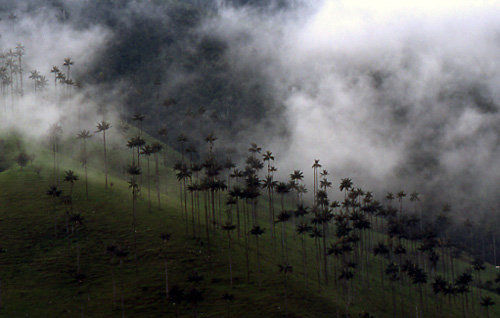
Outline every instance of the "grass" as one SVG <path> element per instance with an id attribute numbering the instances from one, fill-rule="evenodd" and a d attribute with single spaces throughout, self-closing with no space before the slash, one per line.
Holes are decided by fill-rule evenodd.
<path id="1" fill-rule="evenodd" d="M 75 157 L 77 146 L 65 141 L 63 150 L 74 155 L 59 158 L 61 170 L 73 169 L 81 178 L 75 185 L 74 209 L 84 217 L 84 226 L 67 236 L 65 222 L 65 207 L 59 203 L 54 213 L 51 200 L 45 193 L 51 182 L 51 154 L 41 146 L 36 152 L 35 166 L 42 166 L 42 173 L 38 176 L 30 166 L 21 171 L 17 166 L 0 173 L 0 246 L 4 251 L 0 256 L 0 270 L 2 305 L 0 317 L 71 317 L 84 315 L 90 317 L 121 317 L 120 298 L 123 293 L 126 317 L 142 317 L 175 316 L 176 312 L 181 316 L 193 316 L 194 306 L 184 303 L 174 306 L 165 300 L 163 244 L 159 234 L 167 232 L 172 234 L 167 250 L 170 286 L 178 285 L 187 291 L 195 287 L 203 291 L 204 299 L 197 308 L 199 317 L 222 317 L 227 315 L 228 302 L 221 298 L 224 293 L 234 294 L 235 298 L 229 305 L 231 317 L 283 317 L 283 280 L 278 271 L 279 246 L 273 250 L 269 228 L 260 240 L 262 259 L 262 274 L 257 273 L 254 237 L 250 238 L 251 281 L 246 280 L 245 247 L 242 241 L 234 240 L 233 263 L 234 287 L 229 287 L 226 234 L 219 231 L 211 235 L 212 248 L 209 254 L 203 234 L 197 239 L 186 233 L 178 196 L 178 185 L 172 173 L 162 168 L 161 173 L 168 176 L 167 192 L 162 178 L 162 210 L 156 204 L 156 196 L 152 194 L 153 210 L 148 212 L 147 193 L 143 188 L 137 211 L 137 269 L 133 251 L 131 192 L 121 169 L 131 155 L 126 149 L 109 144 L 112 188 L 105 189 L 101 166 L 96 159 L 89 168 L 89 202 L 85 198 L 83 172 Z M 309 279 L 307 286 L 303 278 L 300 242 L 290 224 L 286 228 L 289 246 L 298 245 L 296 249 L 290 249 L 290 260 L 295 269 L 289 280 L 288 312 L 290 317 L 331 317 L 344 312 L 344 291 L 332 283 L 328 286 L 318 286 L 315 282 L 315 259 L 310 257 L 307 268 Z M 365 310 L 377 317 L 392 317 L 391 295 L 387 278 L 383 287 L 380 278 L 381 258 L 369 254 L 369 286 L 357 276 L 353 283 L 355 299 L 349 310 L 354 317 Z M 415 289 L 397 288 L 397 304 L 405 309 L 405 315 L 414 316 L 414 307 L 418 294 Z M 122 266 L 105 251 L 108 245 L 118 245 L 130 251 Z M 434 298 L 430 289 L 425 288 L 429 301 L 425 316 L 434 316 L 436 303 L 441 300 Z M 461 316 L 461 307 L 459 303 L 451 306 L 445 305 L 444 315 L 451 317 Z M 263 227 L 268 228 L 266 204 L 259 205 Z M 100 145 L 96 141 L 88 146 L 95 159 L 99 157 Z M 204 278 L 199 284 L 188 282 L 188 277 L 196 272 Z M 495 276 L 495 270 L 490 265 L 483 275 L 483 281 Z M 314 256 L 313 240 L 307 237 L 307 253 Z M 78 249 L 80 253 L 81 276 L 76 275 Z M 490 309 L 490 317 L 500 316 L 499 306 Z M 467 257 L 457 261 L 457 266 L 465 270 Z M 498 296 L 482 290 L 482 295 L 490 295 L 498 305 L 500 300 Z M 178 154 L 168 148 L 170 165 Z M 482 310 L 476 302 L 474 316 L 483 316 Z M 56 215 L 58 232 L 54 238 L 54 219 Z M 113 281 L 116 281 L 117 295 L 113 296 Z M 384 235 L 372 231 L 373 236 L 384 239 Z M 69 185 L 61 183 L 64 192 L 68 193 Z"/>

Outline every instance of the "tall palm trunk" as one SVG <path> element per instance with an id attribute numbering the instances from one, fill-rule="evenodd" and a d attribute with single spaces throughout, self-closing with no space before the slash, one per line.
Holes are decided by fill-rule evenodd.
<path id="1" fill-rule="evenodd" d="M 87 201 L 89 199 L 88 190 L 88 180 L 87 163 L 87 153 L 86 146 L 86 142 L 84 139 L 84 156 L 85 156 L 84 160 L 85 160 L 84 164 L 85 182 L 86 197 Z"/>
<path id="2" fill-rule="evenodd" d="M 240 239 L 240 216 L 239 201 L 240 200 L 236 199 L 236 207 L 237 223 L 237 231 L 238 239 Z"/>
<path id="3" fill-rule="evenodd" d="M 275 246 L 275 232 L 274 219 L 274 215 L 272 199 L 271 193 L 271 189 L 269 186 L 268 191 L 269 213 L 270 229 L 273 229 L 269 232 L 271 232 L 271 236 L 273 247 Z"/>
<path id="4" fill-rule="evenodd" d="M 54 221 L 54 237 L 57 237 L 57 223 L 56 206 L 56 198 L 53 198 L 53 205 Z"/>
<path id="5" fill-rule="evenodd" d="M 328 285 L 328 269 L 327 258 L 326 239 L 326 219 L 324 219 L 322 224 L 323 228 L 323 252 L 324 270 L 325 284 Z"/>
<path id="6" fill-rule="evenodd" d="M 303 271 L 305 286 L 307 289 L 307 265 L 306 267 L 307 261 L 306 254 L 305 241 L 304 234 L 302 234 L 301 237 L 302 250 L 303 262 Z"/>
<path id="7" fill-rule="evenodd" d="M 286 264 L 288 264 L 288 254 L 287 247 L 285 226 L 285 222 L 281 222 L 281 226 L 282 242 L 283 255 L 285 263 Z"/>
<path id="8" fill-rule="evenodd" d="M 165 172 L 165 195 L 168 195 L 168 172 Z M 167 157 L 166 150 L 164 150 L 163 153 L 163 161 L 164 167 L 167 167 Z"/>
<path id="9" fill-rule="evenodd" d="M 289 296 L 287 295 L 288 293 L 287 288 L 288 290 L 287 279 L 287 274 L 285 271 L 284 276 L 284 307 L 285 317 L 288 317 L 287 298 Z"/>
<path id="10" fill-rule="evenodd" d="M 194 189 L 190 191 L 191 207 L 191 221 L 192 225 L 193 237 L 196 237 L 195 219 L 195 210 L 194 193 Z M 191 185 L 193 184 L 192 178 L 190 181 Z"/>
<path id="11" fill-rule="evenodd" d="M 151 212 L 151 195 L 150 178 L 150 159 L 148 154 L 147 159 L 147 175 L 148 193 L 148 211 Z"/>
<path id="12" fill-rule="evenodd" d="M 188 234 L 189 230 L 188 226 L 189 222 L 189 219 L 187 207 L 187 193 L 186 178 L 183 178 L 183 183 L 184 201 L 184 210 L 186 225 L 186 234 Z"/>
<path id="13" fill-rule="evenodd" d="M 245 248 L 246 267 L 247 273 L 247 280 L 249 283 L 250 279 L 250 272 L 249 253 L 249 245 L 248 238 L 249 232 L 247 227 L 248 219 L 248 213 L 246 213 L 246 206 L 244 203 L 243 207 L 244 209 L 243 214 L 244 228 Z"/>
<path id="14" fill-rule="evenodd" d="M 57 179 L 56 164 L 56 153 L 57 149 L 56 146 L 56 142 L 55 138 L 57 137 L 54 137 L 53 144 L 53 171 L 54 185 L 57 185 L 58 183 Z"/>
<path id="15" fill-rule="evenodd" d="M 321 284 L 321 266 L 320 253 L 320 249 L 319 244 L 320 246 L 319 240 L 317 236 L 315 236 L 314 239 L 315 250 L 316 252 L 317 276 L 318 286 L 322 285 Z"/>
<path id="16" fill-rule="evenodd" d="M 256 235 L 256 247 L 257 265 L 257 276 L 259 289 L 261 287 L 262 283 L 261 275 L 260 262 L 260 258 L 259 241 L 259 235 Z"/>
<path id="17" fill-rule="evenodd" d="M 164 262 L 165 280 L 165 288 L 166 300 L 170 299 L 169 298 L 169 290 L 168 273 L 168 263 L 167 254 L 166 241 L 165 244 L 165 249 Z"/>
<path id="18" fill-rule="evenodd" d="M 108 176 L 107 163 L 107 159 L 106 142 L 106 134 L 104 129 L 103 134 L 103 139 L 104 157 L 104 161 L 105 179 L 105 187 L 107 190 L 108 186 Z"/>
<path id="19" fill-rule="evenodd" d="M 159 168 L 159 161 L 158 154 L 156 151 L 155 156 L 155 178 L 156 188 L 157 194 L 158 208 L 161 209 L 160 191 L 160 187 Z"/>
<path id="20" fill-rule="evenodd" d="M 212 216 L 212 223 L 213 229 L 215 232 L 216 226 L 216 217 L 215 200 L 215 190 L 213 189 L 211 189 L 211 198 Z"/>
<path id="21" fill-rule="evenodd" d="M 231 235 L 229 229 L 228 232 L 228 249 L 229 267 L 230 285 L 231 289 L 233 287 L 233 283 L 232 266 L 232 257 L 231 240 Z"/>
<path id="22" fill-rule="evenodd" d="M 137 274 L 138 267 L 137 266 L 137 244 L 136 229 L 137 225 L 136 218 L 136 205 L 137 195 L 135 186 L 133 186 L 132 189 L 132 205 L 133 223 L 133 227 L 132 225 L 133 230 L 134 250 L 135 269 Z M 132 180 L 132 181 L 135 185 L 136 180 L 135 175 Z"/>

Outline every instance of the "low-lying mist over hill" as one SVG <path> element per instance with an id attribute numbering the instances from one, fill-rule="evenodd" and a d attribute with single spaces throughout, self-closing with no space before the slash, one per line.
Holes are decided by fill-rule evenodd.
<path id="1" fill-rule="evenodd" d="M 20 129 L 37 134 L 69 113 L 101 107 L 128 119 L 135 112 L 145 113 L 149 119 L 145 129 L 154 135 L 162 125 L 167 127 L 172 145 L 181 131 L 200 144 L 205 135 L 212 131 L 222 140 L 232 140 L 236 149 L 253 141 L 274 152 L 284 178 L 295 168 L 303 169 L 310 176 L 309 167 L 317 157 L 337 182 L 340 178 L 349 176 L 362 186 L 379 192 L 405 190 L 422 192 L 427 204 L 435 203 L 436 211 L 445 202 L 468 217 L 480 218 L 483 213 L 493 213 L 498 219 L 500 170 L 500 68 L 498 62 L 500 51 L 500 8 L 495 1 L 422 1 L 414 4 L 410 1 L 381 1 L 368 4 L 362 1 L 31 1 L 1 1 L 0 43 L 4 51 L 22 42 L 26 50 L 26 72 L 35 69 L 47 77 L 49 90 L 43 104 L 35 103 L 31 97 L 32 83 L 26 83 L 22 116 L 3 118 Z M 65 108 L 54 105 L 51 68 L 69 55 L 75 62 L 72 71 L 82 88 L 74 93 L 72 103 Z M 97 119 L 89 117 L 88 121 L 93 125 Z"/>

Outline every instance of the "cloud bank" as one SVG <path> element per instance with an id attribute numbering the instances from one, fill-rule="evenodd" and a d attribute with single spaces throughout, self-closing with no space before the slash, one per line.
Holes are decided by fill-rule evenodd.
<path id="1" fill-rule="evenodd" d="M 205 25 L 206 31 L 217 34 L 231 44 L 229 58 L 235 64 L 249 65 L 264 71 L 272 86 L 275 98 L 283 103 L 290 136 L 285 140 L 263 141 L 270 149 L 278 149 L 279 164 L 284 163 L 285 173 L 294 168 L 306 168 L 318 157 L 336 179 L 349 176 L 362 185 L 381 191 L 417 190 L 425 193 L 428 201 L 440 204 L 446 201 L 451 202 L 455 210 L 468 214 L 472 211 L 495 212 L 499 210 L 498 187 L 500 180 L 500 120 L 499 107 L 500 67 L 498 61 L 500 50 L 500 5 L 492 1 L 425 1 L 417 3 L 410 1 L 316 1 L 299 3 L 290 10 L 264 11 L 249 7 L 239 8 L 225 6 L 219 11 L 219 15 Z"/>

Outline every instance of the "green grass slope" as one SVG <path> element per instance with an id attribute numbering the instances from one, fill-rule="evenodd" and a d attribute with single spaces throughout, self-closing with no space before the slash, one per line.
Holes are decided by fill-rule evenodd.
<path id="1" fill-rule="evenodd" d="M 246 257 L 244 239 L 234 239 L 232 252 L 233 288 L 229 281 L 227 237 L 221 230 L 211 234 L 211 253 L 204 237 L 204 222 L 195 228 L 199 238 L 194 238 L 190 227 L 187 234 L 178 196 L 178 185 L 173 174 L 162 167 L 162 184 L 161 209 L 157 206 L 155 194 L 152 194 L 152 211 L 148 210 L 147 189 L 143 187 L 137 209 L 137 261 L 134 256 L 134 237 L 132 233 L 132 195 L 121 169 L 129 157 L 129 152 L 124 148 L 110 146 L 113 151 L 110 160 L 112 187 L 105 189 L 101 165 L 96 161 L 89 167 L 89 201 L 85 197 L 84 173 L 75 156 L 60 156 L 60 170 L 74 169 L 80 178 L 74 186 L 73 211 L 83 216 L 83 226 L 69 225 L 70 233 L 66 232 L 65 206 L 58 203 L 55 212 L 52 200 L 45 193 L 52 182 L 51 167 L 51 154 L 42 147 L 38 151 L 34 166 L 42 168 L 39 175 L 31 165 L 22 170 L 15 166 L 0 173 L 0 243 L 1 317 L 122 317 L 121 300 L 127 317 L 191 316 L 208 317 L 284 317 L 284 276 L 278 271 L 279 247 L 273 247 L 265 211 L 261 211 L 263 227 L 268 228 L 260 240 L 261 254 L 261 274 L 257 269 L 256 246 L 254 238 L 250 238 L 249 250 L 250 280 L 247 280 Z M 331 317 L 344 315 L 345 289 L 332 283 L 320 286 L 315 282 L 314 241 L 308 237 L 305 244 L 309 259 L 307 267 L 309 282 L 304 281 L 300 240 L 289 223 L 286 228 L 293 272 L 288 278 L 287 309 L 290 317 Z M 350 286 L 353 300 L 349 310 L 353 318 L 366 311 L 377 317 L 392 317 L 391 293 L 388 280 L 381 282 L 380 275 L 384 261 L 372 255 L 367 255 L 370 266 L 366 280 L 355 277 Z M 177 285 L 187 292 L 195 288 L 202 291 L 203 298 L 197 306 L 186 302 L 174 305 L 165 299 L 165 254 L 168 260 L 169 287 Z M 435 308 L 443 300 L 433 297 L 431 289 L 426 287 L 426 317 L 461 317 L 461 307 L 459 302 L 444 303 L 443 312 L 438 315 Z M 397 288 L 396 298 L 400 315 L 414 316 L 417 291 L 406 288 Z M 111 244 L 129 251 L 122 263 L 106 251 Z M 165 249 L 160 237 L 161 233 L 171 233 L 171 238 Z M 489 265 L 483 276 L 483 280 L 491 279 L 496 273 Z M 94 141 L 88 148 L 98 156 L 101 145 Z M 485 312 L 475 303 L 474 317 L 483 317 Z M 482 289 L 481 295 L 489 295 L 499 304 L 499 296 Z M 499 307 L 491 307 L 490 317 L 500 317 Z M 188 281 L 195 272 L 204 278 L 199 282 Z M 178 155 L 169 148 L 168 159 L 171 164 Z M 465 268 L 467 259 L 456 260 L 458 268 Z M 222 299 L 225 292 L 234 295 L 233 302 Z M 61 188 L 65 194 L 69 193 L 69 184 L 61 182 Z M 65 142 L 66 150 L 75 148 L 71 142 Z M 384 237 L 380 234 L 372 231 L 372 235 Z M 53 236 L 56 222 L 57 237 Z"/>

